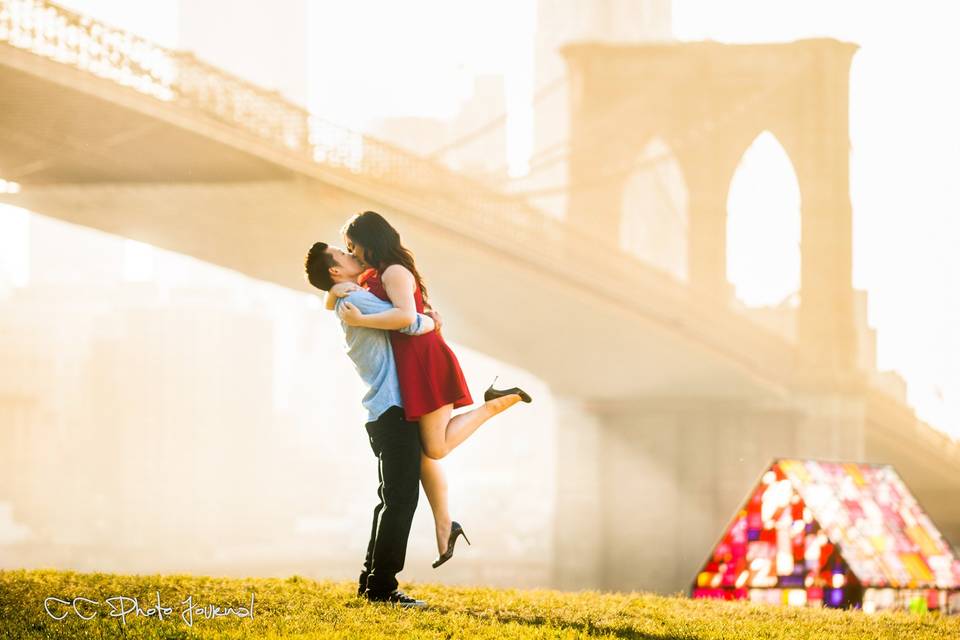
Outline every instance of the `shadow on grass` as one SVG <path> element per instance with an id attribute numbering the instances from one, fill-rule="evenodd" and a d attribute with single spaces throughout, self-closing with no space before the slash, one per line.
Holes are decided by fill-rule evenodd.
<path id="1" fill-rule="evenodd" d="M 612 636 L 634 640 L 696 640 L 698 636 L 691 634 L 678 635 L 643 632 L 637 630 L 628 624 L 595 624 L 589 621 L 584 622 L 576 621 L 562 621 L 542 616 L 525 616 L 505 614 L 489 615 L 468 611 L 460 611 L 453 608 L 432 606 L 429 610 L 445 613 L 459 613 L 487 623 L 506 624 L 515 624 L 532 627 L 541 627 L 548 626 L 559 631 L 570 630 L 586 636 Z"/>

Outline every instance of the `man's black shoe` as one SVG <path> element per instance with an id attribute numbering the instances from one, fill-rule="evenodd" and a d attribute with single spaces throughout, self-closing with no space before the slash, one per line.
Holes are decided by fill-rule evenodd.
<path id="1" fill-rule="evenodd" d="M 393 591 L 385 594 L 376 594 L 372 593 L 368 590 L 366 593 L 367 600 L 371 602 L 381 602 L 390 603 L 396 606 L 408 608 L 422 608 L 428 606 L 425 601 L 416 599 L 409 596 L 398 590 Z"/>

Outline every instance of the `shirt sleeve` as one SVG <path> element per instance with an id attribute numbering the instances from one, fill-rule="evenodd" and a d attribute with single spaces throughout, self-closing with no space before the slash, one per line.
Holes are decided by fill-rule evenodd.
<path id="1" fill-rule="evenodd" d="M 366 315 L 388 311 L 394 307 L 391 303 L 383 300 L 371 293 L 365 290 L 351 292 L 346 296 L 338 299 L 335 304 L 335 309 L 339 317 L 343 301 L 348 301 L 358 308 L 360 312 Z M 421 331 L 424 314 L 418 314 L 413 323 L 399 330 L 402 333 L 409 335 L 416 335 Z"/>

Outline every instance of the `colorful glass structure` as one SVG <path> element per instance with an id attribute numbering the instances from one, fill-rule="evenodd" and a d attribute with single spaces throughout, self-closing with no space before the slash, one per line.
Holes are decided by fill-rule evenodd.
<path id="1" fill-rule="evenodd" d="M 890 465 L 787 459 L 778 459 L 763 473 L 697 575 L 690 594 L 695 598 L 748 599 L 756 602 L 842 608 L 860 608 L 869 613 L 886 609 L 935 610 L 950 614 L 960 611 L 960 559 Z"/>

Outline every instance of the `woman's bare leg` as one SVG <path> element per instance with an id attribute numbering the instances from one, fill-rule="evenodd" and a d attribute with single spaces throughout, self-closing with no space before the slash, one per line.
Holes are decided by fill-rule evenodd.
<path id="1" fill-rule="evenodd" d="M 483 423 L 521 400 L 519 394 L 510 394 L 489 401 L 477 408 L 452 417 L 453 404 L 447 404 L 419 418 L 422 448 L 426 455 L 434 459 L 441 459 L 470 436 Z"/>
<path id="2" fill-rule="evenodd" d="M 429 457 L 422 451 L 421 456 L 421 482 L 433 513 L 438 551 L 438 555 L 443 554 L 446 550 L 449 537 L 452 526 L 448 502 L 448 486 L 445 474 L 440 462 Z"/>
<path id="3" fill-rule="evenodd" d="M 449 512 L 448 495 L 448 486 L 444 470 L 438 460 L 462 442 L 487 420 L 520 401 L 519 394 L 511 394 L 485 403 L 476 409 L 451 417 L 453 405 L 449 404 L 421 417 L 419 421 L 422 446 L 421 459 L 421 482 L 434 516 L 438 556 L 446 551 L 452 524 Z"/>

